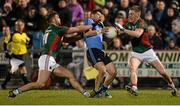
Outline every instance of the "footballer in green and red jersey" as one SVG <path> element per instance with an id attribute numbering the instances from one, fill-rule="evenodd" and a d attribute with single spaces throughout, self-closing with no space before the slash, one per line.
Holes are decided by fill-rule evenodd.
<path id="1" fill-rule="evenodd" d="M 126 29 L 134 31 L 136 30 L 134 29 L 141 28 L 145 31 L 139 36 L 141 37 L 136 38 L 138 37 L 134 37 L 131 39 L 132 47 L 133 51 L 138 53 L 142 53 L 152 48 L 152 45 L 150 43 L 149 38 L 147 34 L 147 29 L 148 25 L 147 24 L 143 19 L 139 19 L 135 24 L 131 22 L 126 23 L 124 27 Z"/>
<path id="2" fill-rule="evenodd" d="M 171 77 L 166 72 L 164 67 L 156 55 L 153 49 L 152 50 L 152 45 L 150 44 L 148 35 L 147 34 L 147 25 L 144 20 L 140 18 L 141 14 L 141 8 L 138 6 L 134 6 L 130 8 L 128 16 L 128 23 L 127 23 L 123 26 L 117 23 L 116 24 L 121 31 L 120 32 L 120 33 L 124 33 L 132 37 L 131 42 L 133 51 L 131 52 L 131 56 L 128 62 L 129 62 L 128 64 L 130 72 L 130 78 L 131 82 L 130 85 L 127 85 L 126 88 L 131 94 L 137 96 L 138 94 L 137 82 L 138 82 L 137 70 L 139 66 L 142 62 L 144 62 L 148 63 L 154 67 L 165 80 L 171 88 L 171 94 L 174 96 L 176 96 L 177 91 L 173 82 L 172 81 Z"/>
<path id="3" fill-rule="evenodd" d="M 56 26 L 52 25 L 49 25 L 49 26 L 45 32 L 44 39 L 43 37 L 44 47 L 42 53 L 45 54 L 52 56 L 53 56 L 55 59 L 60 50 L 62 46 L 62 42 L 63 38 L 64 35 L 67 30 L 67 29 L 66 27 L 62 27 L 60 28 Z"/>

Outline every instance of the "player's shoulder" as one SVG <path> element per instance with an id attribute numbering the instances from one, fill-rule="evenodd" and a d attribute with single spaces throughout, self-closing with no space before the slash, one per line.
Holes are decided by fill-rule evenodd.
<path id="1" fill-rule="evenodd" d="M 94 23 L 93 19 L 89 18 L 84 20 L 85 25 L 92 25 L 90 24 Z"/>

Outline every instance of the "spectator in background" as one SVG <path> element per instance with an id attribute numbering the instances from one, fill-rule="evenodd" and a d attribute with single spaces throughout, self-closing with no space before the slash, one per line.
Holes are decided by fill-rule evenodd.
<path id="1" fill-rule="evenodd" d="M 172 38 L 170 41 L 169 39 L 168 46 L 166 49 L 169 50 L 178 50 L 177 46 L 175 44 L 174 40 Z"/>
<path id="2" fill-rule="evenodd" d="M 163 25 L 160 25 L 160 21 L 165 13 L 165 5 L 166 7 L 164 0 L 157 0 L 156 5 L 156 7 L 154 11 L 153 12 L 153 16 L 156 23 L 161 26 Z"/>
<path id="3" fill-rule="evenodd" d="M 140 0 L 139 3 L 140 6 L 141 8 L 142 13 L 141 16 L 143 19 L 145 15 L 145 13 L 149 12 L 153 12 L 153 5 L 147 0 Z"/>
<path id="4" fill-rule="evenodd" d="M 171 26 L 172 21 L 177 17 L 177 13 L 175 13 L 175 10 L 173 8 L 169 7 L 166 11 L 166 12 L 163 16 L 160 21 L 160 26 L 162 29 L 164 33 L 165 31 L 166 36 L 167 34 L 168 39 L 174 39 L 175 41 L 175 37 L 172 31 L 170 30 L 172 29 Z"/>
<path id="5" fill-rule="evenodd" d="M 120 5 L 119 3 L 118 7 L 114 8 L 117 10 L 115 10 L 117 14 L 117 11 L 122 10 L 126 12 L 126 14 L 128 14 L 129 8 L 129 0 L 120 0 Z"/>
<path id="6" fill-rule="evenodd" d="M 48 24 L 46 20 L 46 19 L 48 15 L 48 8 L 46 7 L 40 7 L 39 10 L 38 23 L 38 29 L 39 31 L 43 31 L 47 28 Z"/>
<path id="7" fill-rule="evenodd" d="M 179 2 L 176 0 L 172 0 L 170 6 L 171 7 L 174 9 L 176 9 L 174 10 L 178 12 L 180 8 L 179 6 Z M 179 12 L 178 15 L 180 15 Z"/>
<path id="8" fill-rule="evenodd" d="M 25 20 L 26 16 L 27 18 L 28 12 L 28 4 L 27 0 L 19 0 L 16 8 L 15 9 L 16 18 L 18 19 L 22 19 Z"/>
<path id="9" fill-rule="evenodd" d="M 155 27 L 155 28 L 159 29 L 159 27 L 155 21 L 154 20 L 152 13 L 150 11 L 146 13 L 145 14 L 145 21 L 146 21 L 148 25 L 154 25 Z"/>
<path id="10" fill-rule="evenodd" d="M 58 5 L 57 12 L 58 12 L 61 19 L 62 25 L 67 26 L 71 26 L 72 22 L 72 15 L 71 11 L 67 8 L 67 1 L 65 0 L 59 0 Z"/>
<path id="11" fill-rule="evenodd" d="M 82 7 L 78 2 L 77 0 L 70 0 L 70 5 L 69 3 L 68 7 L 72 14 L 72 22 L 74 26 L 76 22 L 80 20 L 83 20 L 84 18 L 84 11 Z"/>
<path id="12" fill-rule="evenodd" d="M 84 51 L 83 53 L 84 47 L 84 41 L 83 40 L 80 40 L 76 41 L 76 46 L 72 48 L 74 49 L 71 50 L 75 50 L 72 54 L 72 62 L 67 65 L 67 68 L 73 71 L 73 73 L 78 81 L 80 82 L 84 85 L 85 85 L 84 82 L 82 82 L 83 65 L 84 57 Z"/>
<path id="13" fill-rule="evenodd" d="M 161 37 L 160 36 L 156 31 L 156 30 L 155 26 L 151 25 L 149 25 L 148 28 L 147 33 L 149 37 L 150 42 L 152 45 L 154 50 L 159 50 L 160 48 L 160 50 L 164 48 L 163 42 Z"/>
<path id="14" fill-rule="evenodd" d="M 119 37 L 115 37 L 115 39 L 114 37 L 111 45 L 109 49 L 112 50 L 124 50 L 125 49 L 123 45 L 122 46 L 122 41 Z"/>
<path id="15" fill-rule="evenodd" d="M 29 42 L 32 44 L 33 49 L 39 49 L 41 48 L 43 44 L 42 45 L 43 32 L 39 30 L 39 26 L 41 25 L 38 25 L 38 19 L 39 19 L 37 11 L 35 7 L 34 6 L 30 6 L 28 10 L 28 15 L 26 19 L 26 29 L 32 40 L 31 41 L 33 42 Z"/>
<path id="16" fill-rule="evenodd" d="M 175 45 L 176 44 L 180 51 L 180 17 L 179 17 L 177 18 L 172 21 L 172 25 L 170 26 L 172 26 L 172 30 L 175 35 L 176 39 L 175 43 L 176 41 Z"/>
<path id="17" fill-rule="evenodd" d="M 107 1 L 105 6 L 108 8 L 109 12 L 109 22 L 112 23 L 113 23 L 116 13 L 115 9 L 113 8 L 115 8 L 115 4 L 114 4 L 113 0 L 109 0 Z"/>
<path id="18" fill-rule="evenodd" d="M 29 82 L 27 78 L 27 70 L 25 66 L 25 63 L 23 59 L 24 57 L 27 53 L 27 48 L 26 44 L 30 41 L 30 39 L 27 35 L 25 31 L 24 33 L 25 25 L 24 21 L 19 19 L 19 20 L 16 21 L 15 26 L 16 31 L 12 36 L 7 38 L 4 43 L 4 48 L 6 55 L 6 57 L 10 58 L 11 69 L 10 72 L 9 71 L 5 79 L 5 80 L 1 86 L 4 89 L 6 89 L 6 85 L 10 80 L 12 75 L 16 73 L 18 71 L 20 72 L 20 76 L 24 83 L 25 84 L 27 84 Z M 9 35 L 10 31 L 7 31 L 7 28 L 5 31 L 5 34 Z M 11 43 L 10 51 L 8 51 L 8 44 L 9 44 Z M 12 38 L 12 42 L 11 40 Z"/>
<path id="19" fill-rule="evenodd" d="M 1 17 L 2 15 L 2 17 L 5 21 L 7 26 L 13 27 L 16 20 L 17 20 L 15 16 L 15 13 L 14 13 L 12 5 L 9 3 L 5 3 L 3 7 L 3 11 Z"/>

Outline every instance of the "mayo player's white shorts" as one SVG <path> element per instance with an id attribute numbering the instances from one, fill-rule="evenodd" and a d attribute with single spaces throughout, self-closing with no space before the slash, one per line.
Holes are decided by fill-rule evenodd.
<path id="1" fill-rule="evenodd" d="M 148 50 L 143 53 L 131 52 L 131 57 L 134 57 L 139 59 L 140 61 L 149 63 L 153 61 L 158 60 L 158 58 L 153 50 L 154 49 L 150 49 Z"/>
<path id="2" fill-rule="evenodd" d="M 13 58 L 10 59 L 11 68 L 10 73 L 14 73 L 15 72 L 19 69 L 19 65 L 23 64 L 24 62 L 24 61 L 19 59 Z"/>
<path id="3" fill-rule="evenodd" d="M 57 64 L 54 58 L 54 57 L 47 55 L 41 55 L 38 61 L 39 71 L 43 70 L 47 70 L 51 72 L 60 65 L 58 64 Z"/>

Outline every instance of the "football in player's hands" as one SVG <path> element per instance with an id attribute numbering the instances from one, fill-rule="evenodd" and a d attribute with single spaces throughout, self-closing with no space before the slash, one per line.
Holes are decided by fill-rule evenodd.
<path id="1" fill-rule="evenodd" d="M 120 24 L 116 22 L 115 21 L 115 26 L 119 28 L 119 29 L 123 31 L 125 28 Z"/>

